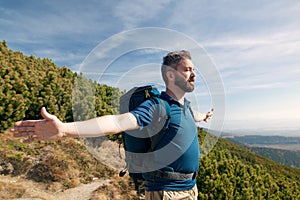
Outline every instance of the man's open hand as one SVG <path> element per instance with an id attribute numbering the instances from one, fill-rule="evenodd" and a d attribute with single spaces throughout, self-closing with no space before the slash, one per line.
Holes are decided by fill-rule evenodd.
<path id="1" fill-rule="evenodd" d="M 203 121 L 206 122 L 212 118 L 214 109 L 213 108 L 207 113 L 206 114 L 206 115 Z"/>
<path id="2" fill-rule="evenodd" d="M 11 129 L 12 132 L 14 132 L 14 137 L 29 137 L 23 141 L 26 143 L 33 142 L 33 141 L 40 140 L 44 140 L 48 141 L 52 140 L 56 140 L 64 136 L 64 134 L 62 130 L 62 126 L 63 124 L 56 116 L 49 114 L 46 110 L 44 106 L 41 110 L 41 114 L 44 119 L 42 120 L 31 120 L 19 121 L 14 124 L 14 128 Z"/>

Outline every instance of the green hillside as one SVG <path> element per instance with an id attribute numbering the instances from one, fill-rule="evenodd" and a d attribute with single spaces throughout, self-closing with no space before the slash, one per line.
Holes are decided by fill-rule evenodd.
<path id="1" fill-rule="evenodd" d="M 53 114 L 63 121 L 73 121 L 74 116 L 79 120 L 85 119 L 106 114 L 116 113 L 118 109 L 118 100 L 121 93 L 118 89 L 103 85 L 100 85 L 93 81 L 87 79 L 80 74 L 74 73 L 66 67 L 58 67 L 48 58 L 41 59 L 34 56 L 25 56 L 20 52 L 16 52 L 9 50 L 5 41 L 0 43 L 0 120 L 0 133 L 12 126 L 13 122 L 23 119 L 35 119 L 40 118 L 39 112 L 41 107 L 44 106 Z M 76 90 L 73 89 L 76 85 Z M 114 98 L 111 97 L 114 93 Z"/>
<path id="2" fill-rule="evenodd" d="M 255 152 L 255 153 L 264 157 L 269 158 L 275 161 L 284 165 L 296 168 L 300 168 L 300 151 L 295 151 L 280 149 L 271 148 L 257 147 L 247 147 L 250 151 Z"/>
<path id="3" fill-rule="evenodd" d="M 198 183 L 200 199 L 300 199 L 300 185 L 299 181 L 300 175 L 300 169 L 290 168 L 255 154 L 250 151 L 227 140 L 219 138 L 219 139 L 216 145 L 209 155 L 201 159 L 200 168 L 200 173 L 198 177 Z M 200 135 L 205 135 L 206 133 L 202 130 L 200 130 Z"/>
<path id="4" fill-rule="evenodd" d="M 7 130 L 13 122 L 25 118 L 40 118 L 39 108 L 46 105 L 50 112 L 55 114 L 64 121 L 73 121 L 72 104 L 76 107 L 77 112 L 81 111 L 89 117 L 116 112 L 117 99 L 112 99 L 112 94 L 120 90 L 100 85 L 86 79 L 82 76 L 71 72 L 67 67 L 57 67 L 50 59 L 42 59 L 31 56 L 26 56 L 19 52 L 15 52 L 8 49 L 6 43 L 2 42 L 0 46 L 0 80 L 1 84 L 0 95 L 0 123 L 3 134 L 0 135 L 0 174 L 7 176 L 16 176 L 47 185 L 44 190 L 51 190 L 56 183 L 62 188 L 76 187 L 79 183 L 87 183 L 92 181 L 94 176 L 100 179 L 111 179 L 115 186 L 99 188 L 97 192 L 107 194 L 107 198 L 112 198 L 114 192 L 118 192 L 122 199 L 136 199 L 132 194 L 132 185 L 127 178 L 120 179 L 114 178 L 118 173 L 95 160 L 88 152 L 82 140 L 70 138 L 55 142 L 38 142 L 30 144 L 23 144 L 17 139 L 13 138 Z M 217 143 L 208 155 L 201 158 L 197 181 L 199 192 L 199 199 L 296 199 L 300 199 L 300 170 L 283 166 L 263 157 L 257 155 L 244 148 L 224 139 L 219 138 Z M 75 103 L 71 103 L 73 87 L 73 80 L 79 77 L 85 86 L 96 85 L 95 97 L 86 95 L 86 93 L 78 94 Z M 12 188 L 0 186 L 0 199 L 26 197 L 26 189 L 20 186 Z M 91 110 L 78 102 L 87 101 L 90 97 L 94 99 L 96 111 Z M 199 139 L 201 146 L 208 133 L 199 128 Z M 20 188 L 16 193 L 16 188 Z"/>

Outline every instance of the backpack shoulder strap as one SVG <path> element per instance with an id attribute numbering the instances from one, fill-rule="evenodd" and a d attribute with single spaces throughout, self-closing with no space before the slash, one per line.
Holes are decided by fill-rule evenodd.
<path id="1" fill-rule="evenodd" d="M 193 111 L 191 107 L 189 107 L 190 112 L 193 118 L 195 117 Z"/>
<path id="2" fill-rule="evenodd" d="M 149 150 L 154 150 L 154 149 L 157 145 L 162 137 L 165 133 L 168 128 L 170 119 L 170 107 L 169 103 L 165 100 L 162 99 L 158 97 L 154 97 L 154 98 L 157 103 L 159 107 L 159 115 L 157 120 L 162 121 L 163 119 L 163 123 L 165 121 L 163 128 L 156 134 L 152 137 L 151 138 L 151 146 Z"/>

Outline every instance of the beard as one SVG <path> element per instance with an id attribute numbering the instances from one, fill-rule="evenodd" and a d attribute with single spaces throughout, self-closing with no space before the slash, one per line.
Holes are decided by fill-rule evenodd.
<path id="1" fill-rule="evenodd" d="M 191 77 L 187 80 L 186 80 L 181 76 L 176 74 L 175 77 L 175 85 L 177 86 L 185 92 L 192 92 L 194 89 L 194 84 L 192 82 L 194 81 L 194 77 Z"/>

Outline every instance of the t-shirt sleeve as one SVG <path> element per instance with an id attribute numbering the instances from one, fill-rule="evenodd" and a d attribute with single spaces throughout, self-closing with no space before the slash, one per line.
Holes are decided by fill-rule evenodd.
<path id="1" fill-rule="evenodd" d="M 153 119 L 157 114 L 157 105 L 153 99 L 148 99 L 134 109 L 135 110 L 130 111 L 136 118 L 140 129 L 142 129 L 147 126 L 150 125 Z"/>

